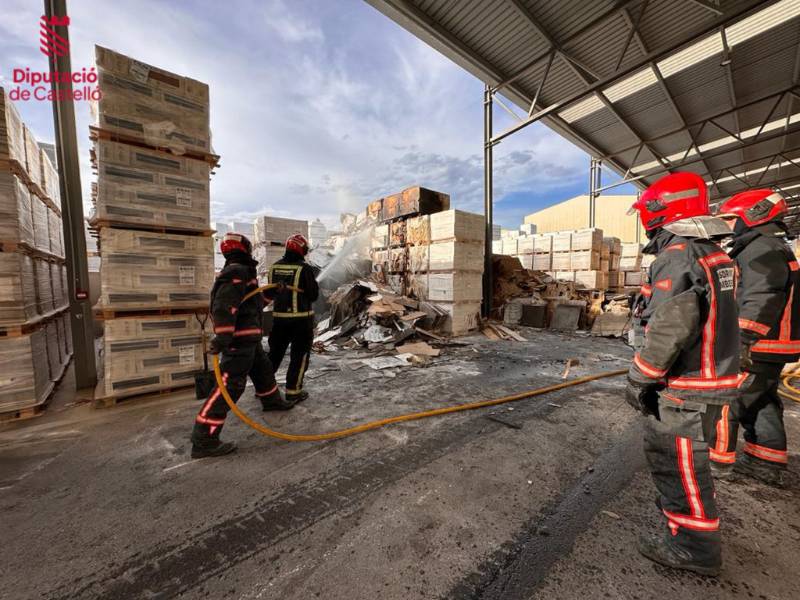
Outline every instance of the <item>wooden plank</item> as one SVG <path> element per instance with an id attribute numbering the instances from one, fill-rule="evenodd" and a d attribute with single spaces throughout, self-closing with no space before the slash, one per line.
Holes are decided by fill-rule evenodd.
<path id="1" fill-rule="evenodd" d="M 496 324 L 495 327 L 501 330 L 514 340 L 524 342 L 528 340 L 523 337 L 515 331 L 503 325 Z"/>

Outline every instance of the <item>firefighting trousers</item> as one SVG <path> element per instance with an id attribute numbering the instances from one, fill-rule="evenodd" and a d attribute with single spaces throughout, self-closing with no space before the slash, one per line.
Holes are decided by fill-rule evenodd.
<path id="1" fill-rule="evenodd" d="M 670 542 L 688 551 L 699 561 L 716 561 L 720 555 L 719 515 L 715 499 L 714 485 L 711 473 L 706 438 L 707 431 L 714 426 L 714 411 L 707 411 L 708 406 L 681 401 L 668 396 L 661 395 L 653 412 L 646 420 L 644 442 L 646 457 L 654 483 L 659 493 L 659 505 L 666 519 Z"/>
<path id="2" fill-rule="evenodd" d="M 260 343 L 241 346 L 230 347 L 220 354 L 220 367 L 223 382 L 234 402 L 238 401 L 245 389 L 248 375 L 254 384 L 256 397 L 266 397 L 274 395 L 278 390 L 272 366 L 265 351 Z M 215 386 L 196 417 L 191 441 L 200 444 L 218 438 L 225 421 L 229 408 L 218 386 Z"/>
<path id="3" fill-rule="evenodd" d="M 740 425 L 743 429 L 744 445 L 742 449 L 744 453 L 766 465 L 777 468 L 785 468 L 788 461 L 787 443 L 783 417 L 783 404 L 778 392 L 781 371 L 784 365 L 779 363 L 757 362 L 739 389 L 739 396 L 729 410 L 722 412 L 714 430 L 710 451 L 711 460 L 719 464 L 734 464 L 736 457 L 737 438 Z"/>
<path id="4" fill-rule="evenodd" d="M 269 336 L 269 359 L 275 370 L 277 371 L 288 349 L 290 348 L 290 360 L 286 377 L 286 395 L 290 396 L 302 393 L 304 376 L 308 368 L 313 339 L 314 321 L 313 317 L 274 318 L 272 330 Z"/>

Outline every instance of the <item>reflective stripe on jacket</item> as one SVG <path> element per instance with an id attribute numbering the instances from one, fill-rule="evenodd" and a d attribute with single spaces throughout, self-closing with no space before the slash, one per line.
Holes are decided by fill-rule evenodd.
<path id="1" fill-rule="evenodd" d="M 215 335 L 219 344 L 225 347 L 229 346 L 235 339 L 237 344 L 258 342 L 262 336 L 262 312 L 265 304 L 262 296 L 258 294 L 244 302 L 242 300 L 246 294 L 258 287 L 255 267 L 239 263 L 227 262 L 217 277 L 210 293 L 210 307 Z"/>
<path id="2" fill-rule="evenodd" d="M 279 318 L 300 318 L 313 316 L 313 304 L 318 297 L 318 286 L 312 269 L 299 255 L 295 257 L 287 254 L 271 266 L 269 272 L 269 283 L 282 283 L 288 287 L 298 288 L 300 292 L 288 289 L 281 292 L 271 291 L 267 294 L 273 298 L 273 316 Z"/>

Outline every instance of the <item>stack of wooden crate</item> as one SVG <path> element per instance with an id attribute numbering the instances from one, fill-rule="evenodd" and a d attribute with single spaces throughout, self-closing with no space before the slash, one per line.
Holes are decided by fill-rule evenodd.
<path id="1" fill-rule="evenodd" d="M 259 280 L 262 285 L 267 283 L 267 277 L 270 267 L 283 256 L 285 249 L 285 242 L 291 235 L 301 234 L 308 239 L 308 221 L 276 217 L 260 216 L 254 221 L 254 258 L 259 262 L 257 269 Z"/>
<path id="2" fill-rule="evenodd" d="M 623 243 L 621 246 L 620 271 L 623 272 L 624 282 L 624 287 L 630 290 L 637 289 L 642 285 L 643 279 L 642 260 L 643 262 L 642 246 L 638 243 Z"/>
<path id="3" fill-rule="evenodd" d="M 155 391 L 169 390 L 193 384 L 193 377 L 203 364 L 200 320 L 205 317 L 214 274 L 210 217 L 209 177 L 219 158 L 210 152 L 208 85 L 152 66 L 104 48 L 96 47 L 96 61 L 102 98 L 95 106 L 96 123 L 92 130 L 94 145 L 92 156 L 98 177 L 94 190 L 95 213 L 90 223 L 98 230 L 101 290 L 95 313 L 104 320 L 103 367 L 96 397 L 98 404 L 108 404 L 122 398 Z"/>
<path id="4" fill-rule="evenodd" d="M 624 276 L 620 270 L 621 250 L 621 239 L 614 237 L 604 237 L 601 261 L 601 267 L 608 267 L 604 269 L 608 272 L 608 281 L 607 290 L 615 292 L 620 292 L 624 286 Z"/>
<path id="5" fill-rule="evenodd" d="M 0 87 L 0 361 L 5 366 L 0 381 L 0 418 L 18 418 L 38 414 L 65 371 L 72 353 L 72 343 L 69 317 L 66 311 L 68 304 L 67 280 L 64 256 L 58 175 L 47 155 L 39 146 L 30 130 L 23 123 L 15 107 L 10 103 L 4 90 Z"/>
<path id="6" fill-rule="evenodd" d="M 485 230 L 483 216 L 456 210 L 449 210 L 449 195 L 422 188 L 414 187 L 384 199 L 383 217 L 391 221 L 374 227 L 372 235 L 372 258 L 374 271 L 386 276 L 386 281 L 396 293 L 411 296 L 434 305 L 440 313 L 447 315 L 441 330 L 452 335 L 461 335 L 478 327 L 481 303 Z M 396 203 L 394 199 L 400 197 L 400 202 Z M 388 199 L 390 208 L 386 209 Z"/>

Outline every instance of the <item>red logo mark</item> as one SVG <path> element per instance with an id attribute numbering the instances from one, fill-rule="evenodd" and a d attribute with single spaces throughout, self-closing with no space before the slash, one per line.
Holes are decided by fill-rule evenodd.
<path id="1" fill-rule="evenodd" d="M 47 56 L 66 56 L 69 52 L 69 41 L 55 31 L 55 27 L 60 26 L 66 27 L 70 24 L 70 20 L 69 16 L 58 17 L 56 16 L 50 17 L 42 16 L 40 20 L 40 51 Z"/>

